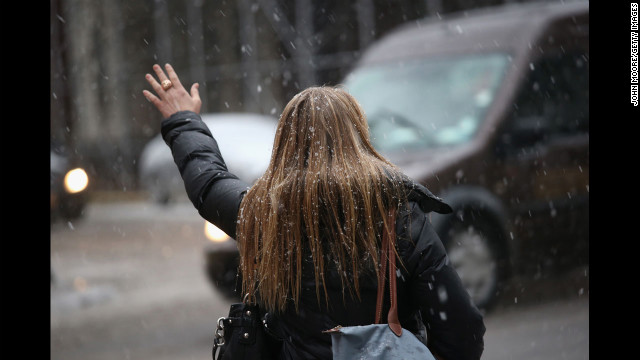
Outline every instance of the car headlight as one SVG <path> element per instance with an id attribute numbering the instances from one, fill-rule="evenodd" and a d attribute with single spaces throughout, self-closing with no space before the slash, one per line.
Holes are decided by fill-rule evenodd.
<path id="1" fill-rule="evenodd" d="M 76 168 L 66 173 L 64 180 L 65 190 L 69 193 L 77 193 L 83 191 L 88 185 L 89 180 L 87 175 L 85 171 L 81 168 Z"/>
<path id="2" fill-rule="evenodd" d="M 229 239 L 230 237 L 223 231 L 213 224 L 207 221 L 205 221 L 205 227 L 204 231 L 207 238 L 212 241 L 215 242 L 223 242 Z"/>

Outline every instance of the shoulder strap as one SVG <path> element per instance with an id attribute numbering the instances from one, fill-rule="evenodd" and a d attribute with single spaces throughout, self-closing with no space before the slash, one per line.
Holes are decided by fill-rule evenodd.
<path id="1" fill-rule="evenodd" d="M 384 291 L 385 287 L 385 273 L 387 270 L 387 262 L 388 264 L 389 285 L 390 295 L 390 307 L 387 318 L 387 322 L 391 330 L 399 337 L 402 332 L 402 328 L 398 318 L 397 304 L 396 271 L 395 236 L 395 221 L 396 213 L 394 208 L 389 215 L 389 228 L 384 230 L 381 249 L 380 260 L 381 267 L 379 271 L 375 323 L 379 325 L 381 318 Z"/>

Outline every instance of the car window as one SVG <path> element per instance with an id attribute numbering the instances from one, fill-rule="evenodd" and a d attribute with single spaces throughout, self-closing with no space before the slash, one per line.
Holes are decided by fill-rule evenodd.
<path id="1" fill-rule="evenodd" d="M 522 134 L 528 131 L 537 133 L 538 140 L 547 140 L 559 137 L 571 136 L 589 132 L 589 74 L 588 53 L 581 51 L 560 51 L 554 54 L 546 56 L 535 62 L 530 64 L 530 71 L 514 107 L 511 127 Z M 533 144 L 525 142 L 523 146 Z"/>
<path id="2" fill-rule="evenodd" d="M 369 123 L 371 139 L 375 147 L 381 152 L 455 145 L 467 142 L 472 139 L 494 97 L 506 70 L 509 59 L 506 53 L 491 53 L 489 54 L 472 54 L 447 57 L 432 57 L 409 61 L 365 67 L 356 70 L 346 79 L 345 86 L 363 107 Z"/>

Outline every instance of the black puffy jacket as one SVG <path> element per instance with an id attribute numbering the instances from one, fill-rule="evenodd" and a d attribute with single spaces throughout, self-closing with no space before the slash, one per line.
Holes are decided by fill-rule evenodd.
<path id="1" fill-rule="evenodd" d="M 482 315 L 473 304 L 458 275 L 451 266 L 443 245 L 427 217 L 428 212 L 450 213 L 452 209 L 421 185 L 407 181 L 410 192 L 407 207 L 399 211 L 396 223 L 396 244 L 401 263 L 397 285 L 399 317 L 401 324 L 429 346 L 430 350 L 445 360 L 479 359 L 484 349 L 483 337 L 485 328 Z M 237 215 L 242 198 L 250 186 L 228 172 L 216 141 L 198 114 L 182 110 L 162 122 L 161 133 L 172 153 L 184 181 L 188 196 L 201 216 L 235 238 Z M 374 322 L 377 282 L 375 276 L 360 280 L 361 301 L 351 300 L 343 301 L 343 291 L 339 277 L 334 270 L 327 270 L 326 279 L 330 306 L 328 311 L 323 296 L 318 304 L 313 273 L 303 266 L 303 289 L 297 314 L 292 304 L 284 313 L 271 315 L 269 326 L 282 341 L 279 359 L 331 359 L 331 337 L 321 332 L 339 325 L 346 326 L 370 324 Z M 388 300 L 383 311 L 388 309 Z"/>

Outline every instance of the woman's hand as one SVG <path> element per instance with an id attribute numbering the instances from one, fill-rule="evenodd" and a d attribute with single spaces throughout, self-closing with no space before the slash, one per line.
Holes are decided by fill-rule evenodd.
<path id="1" fill-rule="evenodd" d="M 168 75 L 168 77 L 159 65 L 155 64 L 153 68 L 160 82 L 160 83 L 150 74 L 146 74 L 145 78 L 156 92 L 157 96 L 147 90 L 143 90 L 143 94 L 161 113 L 164 119 L 179 111 L 192 111 L 196 113 L 200 112 L 202 102 L 198 93 L 199 83 L 193 84 L 189 93 L 182 85 L 174 69 L 168 64 L 164 65 Z M 171 87 L 161 85 L 167 80 L 170 81 Z"/>

